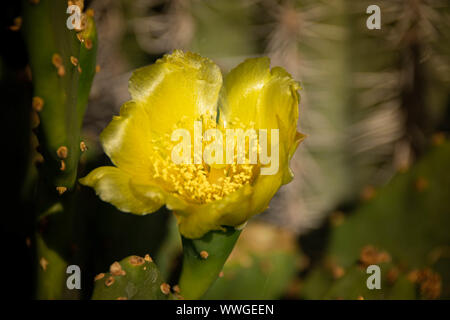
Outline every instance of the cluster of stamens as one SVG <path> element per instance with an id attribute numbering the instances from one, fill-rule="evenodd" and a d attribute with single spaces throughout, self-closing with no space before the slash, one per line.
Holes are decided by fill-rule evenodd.
<path id="1" fill-rule="evenodd" d="M 247 156 L 245 163 L 238 165 L 236 151 L 234 154 L 234 161 L 230 164 L 224 164 L 212 165 L 205 163 L 202 159 L 201 163 L 195 163 L 193 155 L 190 164 L 177 164 L 172 161 L 171 156 L 171 151 L 174 145 L 170 139 L 170 134 L 166 134 L 157 139 L 153 140 L 152 167 L 152 171 L 153 179 L 162 184 L 168 192 L 172 192 L 177 194 L 188 201 L 202 204 L 221 199 L 253 181 L 257 171 L 257 164 L 250 164 Z M 217 128 L 216 122 L 210 118 L 205 117 L 203 120 L 204 129 Z M 202 141 L 203 150 L 207 142 Z"/>

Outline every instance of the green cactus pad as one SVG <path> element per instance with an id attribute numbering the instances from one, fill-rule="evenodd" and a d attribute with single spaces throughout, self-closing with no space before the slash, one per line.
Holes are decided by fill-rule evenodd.
<path id="1" fill-rule="evenodd" d="M 111 265 L 110 272 L 97 275 L 95 281 L 95 285 L 92 299 L 97 300 L 165 300 L 173 297 L 168 286 L 163 281 L 159 271 L 155 263 L 148 259 L 137 256 L 130 256 L 122 260 Z"/>
<path id="2" fill-rule="evenodd" d="M 447 173 L 450 169 L 450 143 L 446 142 L 434 147 L 407 172 L 397 174 L 388 185 L 378 190 L 374 198 L 365 202 L 339 225 L 332 230 L 325 260 L 307 276 L 302 291 L 302 297 L 312 299 L 356 299 L 358 291 L 364 298 L 381 299 L 430 299 L 450 297 L 450 282 L 445 276 L 450 265 L 447 255 L 450 238 L 449 230 L 450 222 L 450 203 L 447 199 L 450 188 L 450 177 Z M 393 266 L 399 270 L 391 286 L 383 284 L 381 290 L 368 291 L 365 282 L 368 276 L 360 266 L 362 249 L 372 246 L 387 253 L 389 257 L 389 266 L 375 262 L 380 265 L 382 278 L 384 280 Z M 422 280 L 413 279 L 416 272 L 423 273 Z M 340 269 L 341 276 L 333 276 L 333 269 Z"/>
<path id="3" fill-rule="evenodd" d="M 80 134 L 82 121 L 87 104 L 90 89 L 96 69 L 97 36 L 94 21 L 91 15 L 82 13 L 85 28 L 82 31 L 68 28 L 66 24 L 70 15 L 66 13 L 68 2 L 60 0 L 42 0 L 35 4 L 28 1 L 23 1 L 23 32 L 28 51 L 34 91 L 33 95 L 41 102 L 37 111 L 40 121 L 40 125 L 37 132 L 40 145 L 40 151 L 45 159 L 43 168 L 45 175 L 55 187 L 62 187 L 66 189 L 72 188 L 76 180 L 77 169 L 80 153 Z"/>

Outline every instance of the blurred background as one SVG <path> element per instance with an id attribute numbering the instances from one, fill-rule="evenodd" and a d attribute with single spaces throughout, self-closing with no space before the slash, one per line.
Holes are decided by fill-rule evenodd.
<path id="1" fill-rule="evenodd" d="M 450 299 L 450 145 L 447 141 L 450 125 L 450 4 L 444 0 L 323 1 L 312 0 L 90 0 L 84 6 L 94 9 L 99 41 L 97 62 L 101 69 L 95 77 L 83 126 L 83 136 L 89 149 L 81 158 L 79 176 L 83 176 L 93 168 L 110 163 L 99 145 L 98 135 L 129 97 L 127 86 L 132 70 L 149 64 L 174 49 L 189 50 L 210 58 L 226 73 L 246 58 L 269 55 L 272 66 L 282 66 L 302 85 L 299 130 L 309 136 L 300 146 L 291 163 L 295 176 L 293 182 L 281 188 L 267 211 L 253 219 L 244 231 L 221 276 L 205 297 L 212 299 Z M 35 144 L 30 139 L 30 113 L 32 85 L 27 78 L 27 53 L 21 35 L 10 28 L 20 11 L 20 5 L 10 3 L 2 14 L 3 41 L 0 68 L 6 167 L 15 172 L 4 195 L 15 209 L 3 211 L 2 228 L 3 258 L 20 265 L 9 282 L 14 296 L 29 298 L 33 296 L 33 229 L 34 191 L 37 173 Z M 89 299 L 95 274 L 106 271 L 111 263 L 131 254 L 151 254 L 169 283 L 176 284 L 180 268 L 180 243 L 174 220 L 167 210 L 143 217 L 121 213 L 109 204 L 101 202 L 90 189 L 78 187 L 72 230 L 65 230 L 74 240 L 70 257 L 83 271 L 83 291 L 67 292 L 67 298 Z M 380 264 L 382 272 L 382 290 L 369 290 L 366 286 L 366 266 Z M 366 9 L 371 3 L 381 7 L 381 30 L 368 30 Z"/>

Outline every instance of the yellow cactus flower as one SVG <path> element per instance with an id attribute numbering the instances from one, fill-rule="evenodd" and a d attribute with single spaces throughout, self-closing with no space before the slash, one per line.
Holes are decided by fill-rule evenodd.
<path id="1" fill-rule="evenodd" d="M 289 161 L 304 136 L 296 131 L 299 96 L 297 91 L 300 87 L 285 70 L 279 67 L 270 68 L 269 58 L 248 59 L 231 71 L 223 81 L 219 67 L 209 60 L 198 55 L 175 50 L 172 54 L 166 55 L 154 64 L 134 71 L 129 83 L 129 90 L 132 99 L 121 107 L 120 116 L 115 116 L 101 134 L 101 144 L 115 166 L 99 167 L 80 180 L 82 184 L 92 187 L 103 201 L 109 202 L 122 211 L 142 215 L 154 212 L 164 205 L 175 213 L 181 234 L 188 238 L 199 238 L 209 231 L 223 229 L 223 226 L 240 226 L 250 218 L 266 209 L 270 201 L 281 185 L 290 182 L 293 176 L 289 166 Z M 177 142 L 172 140 L 174 130 L 184 128 L 195 134 L 194 123 L 200 121 L 203 130 L 216 129 L 224 134 L 229 129 L 277 130 L 280 142 L 269 140 L 269 151 L 276 147 L 278 152 L 278 170 L 272 174 L 261 175 L 261 170 L 270 165 L 260 162 L 251 163 L 247 160 L 243 163 L 211 164 L 201 160 L 178 164 L 172 161 L 172 152 Z M 200 149 L 206 152 L 208 141 L 202 135 Z"/>

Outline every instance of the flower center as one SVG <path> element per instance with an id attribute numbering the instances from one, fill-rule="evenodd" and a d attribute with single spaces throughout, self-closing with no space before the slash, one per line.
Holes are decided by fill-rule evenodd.
<path id="1" fill-rule="evenodd" d="M 247 162 L 243 164 L 234 163 L 230 164 L 212 165 L 208 164 L 203 161 L 199 164 L 195 164 L 192 157 L 191 164 L 177 164 L 172 161 L 170 157 L 171 151 L 174 145 L 171 141 L 169 135 L 165 135 L 162 140 L 160 139 L 153 141 L 153 145 L 155 157 L 152 161 L 153 167 L 153 179 L 156 179 L 169 192 L 175 193 L 182 197 L 188 201 L 201 204 L 219 200 L 243 187 L 243 186 L 252 182 L 257 174 L 259 164 L 251 164 Z M 204 129 L 216 128 L 216 123 L 213 117 L 204 117 L 203 120 Z M 203 150 L 208 142 L 202 141 L 202 146 Z"/>
<path id="2" fill-rule="evenodd" d="M 223 168 L 215 168 L 202 164 L 174 164 L 169 161 L 165 163 L 161 162 L 154 163 L 155 172 L 153 178 L 162 180 L 169 192 L 175 192 L 187 200 L 196 203 L 208 203 L 215 200 L 219 200 L 227 195 L 232 193 L 253 180 L 255 165 L 245 164 L 234 164 L 228 165 Z"/>

